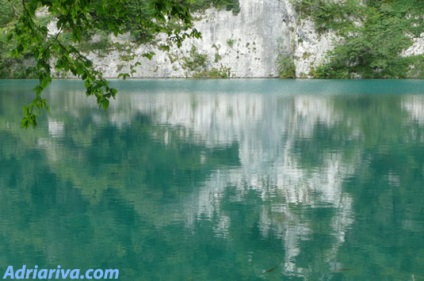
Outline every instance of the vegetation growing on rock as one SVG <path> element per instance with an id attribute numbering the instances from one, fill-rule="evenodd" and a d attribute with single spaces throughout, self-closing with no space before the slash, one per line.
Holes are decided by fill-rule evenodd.
<path id="1" fill-rule="evenodd" d="M 412 38 L 420 37 L 424 29 L 424 2 L 419 0 L 404 0 L 384 1 L 370 0 L 366 1 L 352 0 L 341 1 L 311 0 L 295 0 L 293 3 L 296 11 L 302 18 L 311 18 L 315 24 L 318 31 L 323 32 L 332 30 L 342 37 L 342 42 L 338 43 L 335 49 L 328 54 L 327 62 L 311 72 L 312 76 L 318 78 L 352 78 L 356 77 L 369 78 L 423 78 L 424 55 L 406 56 L 402 53 L 413 44 Z"/>

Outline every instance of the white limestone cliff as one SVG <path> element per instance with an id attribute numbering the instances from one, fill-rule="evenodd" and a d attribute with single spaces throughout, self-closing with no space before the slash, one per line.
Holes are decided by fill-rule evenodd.
<path id="1" fill-rule="evenodd" d="M 131 73 L 130 65 L 140 61 L 141 65 L 134 69 L 133 77 L 163 78 L 168 77 L 190 77 L 197 72 L 184 67 L 184 57 L 189 59 L 192 55 L 191 51 L 193 47 L 196 53 L 202 55 L 207 55 L 206 63 L 200 71 L 209 71 L 213 70 L 227 73 L 231 77 L 278 77 L 278 59 L 280 55 L 292 57 L 296 68 L 296 77 L 307 77 L 311 68 L 321 63 L 325 53 L 333 47 L 334 34 L 330 32 L 318 35 L 312 22 L 308 20 L 302 20 L 298 18 L 289 0 L 240 0 L 240 11 L 237 15 L 230 11 L 218 10 L 211 8 L 196 16 L 195 28 L 202 33 L 202 39 L 187 39 L 181 48 L 172 48 L 169 52 L 160 50 L 155 46 L 151 45 L 133 46 L 134 57 L 126 61 L 122 61 L 122 53 L 114 51 L 103 57 L 91 52 L 89 57 L 97 68 L 104 73 L 104 77 L 116 77 L 121 73 Z M 150 61 L 141 55 L 152 51 L 156 54 Z M 128 42 L 127 37 L 113 38 L 121 42 Z"/>

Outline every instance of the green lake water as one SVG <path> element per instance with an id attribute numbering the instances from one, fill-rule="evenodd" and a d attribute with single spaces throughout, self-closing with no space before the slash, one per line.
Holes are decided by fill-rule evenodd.
<path id="1" fill-rule="evenodd" d="M 54 81 L 45 94 L 51 108 L 48 114 L 43 114 L 36 129 L 21 129 L 19 125 L 23 106 L 31 100 L 34 81 L 0 80 L 0 277 L 8 266 L 50 268 L 116 268 L 120 270 L 119 280 L 131 281 L 148 280 L 312 280 L 376 280 L 413 281 L 424 280 L 424 81 L 365 81 L 203 80 L 167 80 L 111 81 L 120 91 L 107 112 L 99 109 L 93 99 L 85 96 L 82 84 L 77 81 Z"/>

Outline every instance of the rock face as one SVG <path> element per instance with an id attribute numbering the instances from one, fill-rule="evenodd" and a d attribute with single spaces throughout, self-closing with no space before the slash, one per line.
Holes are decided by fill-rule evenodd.
<path id="1" fill-rule="evenodd" d="M 332 39 L 336 37 L 331 33 L 318 35 L 314 28 L 312 22 L 298 19 L 291 5 L 288 0 L 240 0 L 240 11 L 237 15 L 230 11 L 218 10 L 212 8 L 194 16 L 198 19 L 194 27 L 202 33 L 202 39 L 187 39 L 181 48 L 173 48 L 168 52 L 160 50 L 155 45 L 133 46 L 132 52 L 136 55 L 123 61 L 122 54 L 115 50 L 104 57 L 100 57 L 93 53 L 88 54 L 98 69 L 103 72 L 105 77 L 116 77 L 121 73 L 131 73 L 130 65 L 138 62 L 142 65 L 133 69 L 133 77 L 159 78 L 164 77 L 190 77 L 207 73 L 213 73 L 218 76 L 241 77 L 277 77 L 279 73 L 278 61 L 280 56 L 292 58 L 296 68 L 296 77 L 307 77 L 310 68 L 322 62 L 324 53 L 332 48 Z M 142 56 L 145 52 L 155 52 L 154 56 L 151 61 Z M 122 42 L 126 41 L 125 36 L 113 39 Z"/>
<path id="2" fill-rule="evenodd" d="M 412 38 L 413 42 L 413 45 L 411 46 L 402 53 L 402 55 L 406 57 L 409 56 L 420 55 L 424 54 L 424 32 L 420 34 L 420 37 L 416 38 Z"/>

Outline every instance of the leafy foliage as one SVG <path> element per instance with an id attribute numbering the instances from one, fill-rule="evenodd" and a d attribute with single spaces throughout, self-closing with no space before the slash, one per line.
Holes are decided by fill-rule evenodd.
<path id="1" fill-rule="evenodd" d="M 206 54 L 202 54 L 198 52 L 196 47 L 192 46 L 189 57 L 184 57 L 183 60 L 183 68 L 193 72 L 200 71 L 204 70 L 206 67 L 208 62 L 208 58 Z"/>
<path id="2" fill-rule="evenodd" d="M 107 81 L 103 78 L 102 73 L 94 69 L 92 63 L 81 51 L 80 47 L 95 31 L 102 30 L 115 35 L 131 32 L 136 40 L 142 43 L 152 40 L 157 33 L 166 33 L 173 43 L 179 46 L 184 39 L 191 36 L 200 37 L 198 31 L 192 28 L 192 18 L 190 12 L 190 3 L 186 1 L 166 0 L 154 0 L 144 1 L 138 0 L 96 1 L 80 0 L 76 1 L 70 0 L 61 1 L 31 0 L 22 2 L 12 1 L 0 5 L 5 14 L 14 16 L 1 16 L 0 21 L 3 25 L 3 33 L 7 32 L 8 41 L 0 38 L 2 53 L 0 60 L 3 67 L 30 58 L 35 62 L 30 66 L 34 75 L 39 80 L 39 84 L 34 88 L 35 96 L 34 100 L 24 108 L 24 116 L 21 124 L 23 127 L 36 126 L 37 122 L 37 115 L 44 109 L 48 109 L 47 101 L 42 97 L 42 92 L 50 83 L 52 79 L 52 67 L 57 71 L 69 72 L 84 81 L 87 95 L 95 97 L 99 106 L 105 109 L 109 106 L 110 99 L 115 97 L 117 90 L 110 87 Z M 56 26 L 58 31 L 54 33 L 48 31 L 47 25 L 48 21 L 37 20 L 36 14 L 42 6 L 47 9 L 50 16 L 57 20 Z M 4 56 L 3 50 L 12 50 L 11 56 Z M 14 27 L 5 29 L 6 24 Z"/>
<path id="3" fill-rule="evenodd" d="M 332 30 L 342 37 L 344 41 L 328 54 L 328 62 L 310 73 L 317 78 L 350 78 L 358 76 L 364 78 L 402 78 L 411 77 L 409 68 L 419 69 L 419 57 L 410 58 L 402 56 L 402 51 L 408 48 L 412 43 L 411 37 L 419 37 L 423 29 L 423 18 L 424 6 L 422 1 L 410 0 L 384 1 L 377 1 L 371 0 L 364 3 L 356 0 L 349 0 L 342 3 L 319 0 L 300 0 L 294 2 L 296 10 L 304 17 L 311 17 L 320 32 Z M 415 73 L 413 77 L 419 75 Z"/>
<path id="4" fill-rule="evenodd" d="M 220 79 L 224 79 L 231 78 L 231 69 L 225 66 L 221 65 L 219 68 L 213 67 L 213 68 L 209 70 L 205 70 L 194 73 L 193 77 L 196 78 L 201 78 Z"/>
<path id="5" fill-rule="evenodd" d="M 43 110 L 48 108 L 46 100 L 42 98 L 41 92 L 50 84 L 52 77 L 52 68 L 57 73 L 69 73 L 82 79 L 87 88 L 87 96 L 95 96 L 100 107 L 107 109 L 111 98 L 115 97 L 117 91 L 111 88 L 100 72 L 95 70 L 92 64 L 84 54 L 97 49 L 106 52 L 110 49 L 116 47 L 108 39 L 109 34 L 117 35 L 126 33 L 130 33 L 132 42 L 138 44 L 148 43 L 155 39 L 158 33 L 164 33 L 168 35 L 168 40 L 159 46 L 168 51 L 171 45 L 181 46 L 182 41 L 188 37 L 200 37 L 199 32 L 193 28 L 191 12 L 195 10 L 205 9 L 213 6 L 220 9 L 232 10 L 236 14 L 240 9 L 238 0 L 120 0 L 116 1 L 60 0 L 0 0 L 0 76 L 7 78 L 38 78 L 39 84 L 34 90 L 36 94 L 35 100 L 24 108 L 23 127 L 36 126 L 37 115 Z M 54 33 L 48 30 L 47 25 L 54 21 L 58 31 Z M 91 40 L 94 35 L 100 35 L 100 40 L 95 41 Z M 130 73 L 122 73 L 120 77 L 128 77 Z M 130 57 L 131 48 L 124 48 Z M 136 65 L 130 67 L 133 73 Z M 45 12 L 41 17 L 40 10 Z M 149 53 L 147 57 L 153 55 Z"/>
<path id="6" fill-rule="evenodd" d="M 207 54 L 203 54 L 198 52 L 197 48 L 194 45 L 191 49 L 188 57 L 182 57 L 183 63 L 182 67 L 187 71 L 186 75 L 191 77 L 198 78 L 210 78 L 215 79 L 219 78 L 224 79 L 231 77 L 231 69 L 228 67 L 222 65 L 218 68 L 214 67 L 210 68 L 210 62 L 208 58 Z M 217 62 L 220 56 L 217 52 L 215 55 L 215 62 Z"/>
<path id="7" fill-rule="evenodd" d="M 294 62 L 292 57 L 287 55 L 280 55 L 278 59 L 278 69 L 279 77 L 282 78 L 294 78 L 296 77 L 296 73 L 295 70 L 296 70 Z"/>
<path id="8" fill-rule="evenodd" d="M 357 0 L 348 0 L 342 3 L 325 0 L 294 0 L 293 2 L 295 10 L 302 17 L 310 17 L 314 22 L 318 32 L 323 32 L 331 29 L 336 30 L 348 29 L 348 28 L 352 27 L 352 18 L 362 13 L 363 8 L 358 4 Z"/>
<path id="9" fill-rule="evenodd" d="M 193 8 L 197 10 L 198 9 L 205 9 L 213 6 L 214 7 L 220 9 L 225 9 L 228 11 L 233 11 L 234 14 L 238 14 L 240 11 L 240 7 L 239 0 L 196 0 L 194 1 L 193 2 Z"/>
<path id="10" fill-rule="evenodd" d="M 419 55 L 421 56 L 417 56 L 411 57 L 411 60 L 413 60 L 413 63 L 412 61 L 408 71 L 408 77 L 418 79 L 424 79 L 424 55 Z"/>

